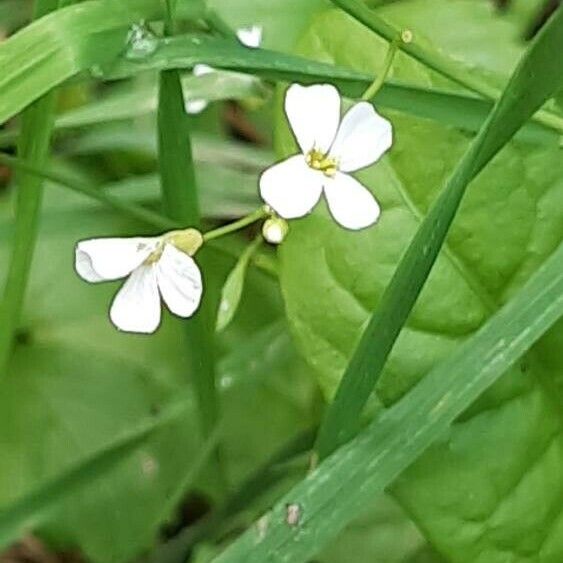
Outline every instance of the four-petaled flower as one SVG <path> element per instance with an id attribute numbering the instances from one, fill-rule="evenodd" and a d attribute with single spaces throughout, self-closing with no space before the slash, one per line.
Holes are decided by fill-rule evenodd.
<path id="1" fill-rule="evenodd" d="M 301 217 L 310 212 L 317 203 L 324 192 L 330 211 L 335 220 L 345 228 L 357 230 L 373 224 L 379 216 L 380 208 L 372 194 L 358 181 L 348 173 L 361 169 L 377 161 L 392 145 L 392 125 L 377 113 L 371 104 L 363 101 L 356 104 L 340 119 L 341 97 L 334 86 L 326 84 L 305 87 L 294 83 L 287 91 L 285 99 L 285 111 L 297 142 L 302 152 L 268 168 L 260 177 L 260 193 L 265 202 L 273 208 L 277 214 L 286 219 Z"/>
<path id="2" fill-rule="evenodd" d="M 236 33 L 238 39 L 242 45 L 251 48 L 259 48 L 262 41 L 262 27 L 257 25 L 251 25 L 253 26 L 238 29 Z M 208 101 L 201 98 L 197 98 L 196 99 L 186 100 L 185 107 L 188 114 L 199 114 L 207 107 Z M 198 77 L 215 72 L 217 71 L 212 67 L 205 64 L 201 63 L 195 65 L 193 69 L 194 76 Z"/>
<path id="3" fill-rule="evenodd" d="M 110 311 L 110 318 L 116 327 L 124 331 L 144 333 L 153 333 L 160 324 L 161 314 L 160 295 L 171 312 L 185 318 L 192 316 L 199 306 L 203 289 L 201 272 L 192 257 L 203 242 L 201 233 L 193 229 L 174 231 L 159 237 L 101 238 L 80 241 L 76 246 L 75 259 L 75 269 L 82 278 L 89 282 L 98 282 L 128 278 L 114 298 Z"/>

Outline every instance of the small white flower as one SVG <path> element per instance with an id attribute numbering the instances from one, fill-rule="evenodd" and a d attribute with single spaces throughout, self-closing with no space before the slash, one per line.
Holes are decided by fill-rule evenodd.
<path id="1" fill-rule="evenodd" d="M 369 226 L 378 219 L 380 211 L 379 205 L 369 190 L 349 174 L 376 162 L 392 145 L 392 127 L 389 121 L 378 114 L 369 102 L 358 102 L 340 119 L 341 97 L 334 86 L 326 84 L 305 87 L 294 83 L 287 91 L 285 99 L 285 111 L 297 142 L 302 152 L 268 168 L 260 177 L 260 193 L 265 202 L 273 208 L 277 214 L 286 219 L 301 217 L 309 213 L 317 203 L 324 192 L 330 211 L 335 220 L 345 228 L 356 230 Z"/>
<path id="2" fill-rule="evenodd" d="M 124 331 L 144 333 L 153 333 L 160 324 L 161 313 L 160 296 L 170 311 L 181 317 L 187 318 L 193 315 L 199 306 L 203 289 L 201 272 L 192 257 L 181 249 L 191 249 L 190 254 L 194 253 L 201 244 L 201 234 L 193 229 L 182 231 L 172 232 L 159 237 L 102 238 L 81 241 L 77 244 L 75 254 L 75 270 L 85 280 L 93 283 L 128 278 L 114 298 L 110 311 L 110 319 L 117 328 Z"/>
<path id="3" fill-rule="evenodd" d="M 245 28 L 239 28 L 236 33 L 238 40 L 245 46 L 251 48 L 257 48 L 260 46 L 262 39 L 262 26 L 253 25 L 253 26 Z M 187 100 L 185 106 L 187 113 L 192 115 L 201 113 L 208 105 L 208 101 L 206 99 L 199 99 Z M 198 77 L 217 71 L 212 67 L 203 63 L 194 65 L 193 72 L 194 76 Z"/>

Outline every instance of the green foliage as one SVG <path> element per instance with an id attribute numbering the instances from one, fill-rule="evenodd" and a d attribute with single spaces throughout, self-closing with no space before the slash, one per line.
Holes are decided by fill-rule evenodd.
<path id="1" fill-rule="evenodd" d="M 514 144 L 507 149 L 474 181 L 426 287 L 392 353 L 378 386 L 378 400 L 390 405 L 410 389 L 412 385 L 486 321 L 499 305 L 507 301 L 541 262 L 555 250 L 561 239 L 561 160 L 556 146 L 544 149 Z M 469 143 L 466 137 L 455 130 L 393 114 L 396 142 L 387 160 L 359 175 L 373 189 L 385 210 L 378 226 L 359 235 L 340 230 L 321 213 L 296 225 L 282 251 L 281 278 L 294 331 L 308 360 L 317 370 L 326 393 L 332 395 L 374 306 L 379 302 L 407 245 L 427 213 L 440 187 Z M 473 559 L 476 552 L 485 552 L 489 559 L 501 557 L 506 545 L 496 547 L 496 535 L 486 533 L 488 519 L 495 517 L 495 529 L 505 527 L 516 552 L 523 535 L 511 526 L 516 511 L 523 523 L 536 502 L 554 485 L 550 482 L 530 481 L 527 505 L 508 483 L 519 483 L 530 467 L 549 475 L 555 460 L 540 458 L 531 444 L 552 444 L 553 430 L 558 427 L 558 407 L 552 403 L 553 385 L 545 380 L 545 367 L 530 358 L 524 368 L 537 376 L 508 374 L 464 423 L 456 426 L 447 442 L 407 473 L 397 485 L 397 495 L 444 550 Z M 318 55 L 318 43 L 330 45 L 321 58 L 341 63 L 356 61 L 367 71 L 377 63 L 366 60 L 365 54 L 384 56 L 383 44 L 366 33 L 355 49 L 340 50 L 336 38 L 358 33 L 354 23 L 334 13 L 319 17 L 303 44 L 304 53 Z M 490 143 L 464 161 L 471 177 L 471 161 L 483 163 L 509 130 L 493 120 L 490 124 Z M 424 69 L 398 57 L 394 73 L 433 80 Z M 454 524 L 457 519 L 478 518 L 481 543 Z M 406 293 L 400 292 L 377 327 L 397 321 L 396 312 L 406 301 Z M 542 357 L 556 357 L 557 340 L 550 336 L 542 346 Z M 505 493 L 498 496 L 488 486 L 494 476 L 506 484 Z M 485 421 L 476 415 L 485 409 L 488 440 L 476 447 Z M 448 50 L 448 33 L 433 35 L 438 45 Z M 459 470 L 472 477 L 466 488 L 459 485 Z M 422 261 L 432 251 L 422 243 L 416 258 Z M 414 283 L 414 271 L 402 270 L 406 284 Z M 549 520 L 529 522 L 538 534 Z M 512 510 L 496 513 L 492 507 L 508 502 Z M 411 6 L 403 11 L 404 20 L 417 15 Z M 386 340 L 374 333 L 373 351 Z M 544 65 L 546 80 L 559 79 Z M 322 41 L 328 28 L 333 39 L 331 44 Z M 452 485 L 444 488 L 444 481 L 451 471 Z M 513 119 L 512 114 L 504 113 L 506 123 Z M 380 358 L 374 354 L 370 359 L 380 365 Z M 549 43 L 543 57 L 549 61 Z M 515 98 L 525 104 L 525 94 Z M 497 459 L 501 446 L 505 454 Z M 353 407 L 346 414 L 358 413 Z"/>
<path id="2" fill-rule="evenodd" d="M 563 313 L 563 273 L 561 269 L 563 245 L 546 262 L 515 298 L 453 354 L 437 366 L 404 398 L 377 418 L 355 438 L 331 456 L 306 478 L 290 490 L 269 512 L 216 559 L 217 563 L 276 561 L 306 561 L 339 532 L 353 518 L 366 509 L 366 500 L 379 494 L 427 448 L 448 429 L 449 425 L 485 390 L 501 376 Z M 560 551 L 560 544 L 548 546 L 548 558 L 555 558 Z M 466 556 L 466 550 L 458 550 L 453 553 L 460 561 Z M 492 556 L 480 545 L 477 552 Z"/>
<path id="3" fill-rule="evenodd" d="M 0 344 L 10 361 L 0 386 L 0 549 L 30 533 L 52 552 L 77 551 L 90 563 L 175 563 L 219 561 L 300 561 L 378 563 L 442 563 L 447 561 L 501 563 L 509 559 L 553 563 L 563 559 L 561 453 L 563 311 L 561 94 L 530 117 L 561 81 L 561 10 L 531 50 L 524 39 L 543 17 L 541 0 L 513 0 L 503 12 L 491 9 L 487 0 L 311 0 L 129 0 L 4 2 L 0 7 L 0 283 L 8 282 L 0 326 Z M 268 216 L 257 191 L 258 175 L 275 161 L 272 137 L 281 156 L 295 150 L 279 101 L 287 82 L 333 83 L 352 104 L 381 73 L 388 40 L 407 28 L 413 33 L 372 102 L 394 123 L 394 145 L 382 162 L 358 174 L 382 205 L 380 222 L 360 233 L 335 226 L 322 204 L 309 218 L 289 221 L 289 236 L 277 250 L 261 243 L 261 221 Z M 78 240 L 103 236 L 152 235 L 197 224 L 206 236 L 196 259 L 204 274 L 204 309 L 189 321 L 164 313 L 162 327 L 151 337 L 120 333 L 109 324 L 108 308 L 122 281 L 90 285 L 73 272 L 73 250 Z M 245 48 L 235 36 L 239 27 L 262 26 L 262 48 Z M 321 454 L 354 433 L 352 439 L 324 460 L 311 455 L 327 407 L 331 424 L 322 429 Z M 185 115 L 185 103 L 198 99 L 209 103 L 202 113 Z M 198 62 L 213 66 L 214 71 L 199 77 L 191 71 Z M 330 405 L 346 371 L 352 384 L 340 387 L 340 399 Z M 507 86 L 520 56 L 530 56 Z M 420 297 L 416 299 L 438 250 L 438 258 Z"/>

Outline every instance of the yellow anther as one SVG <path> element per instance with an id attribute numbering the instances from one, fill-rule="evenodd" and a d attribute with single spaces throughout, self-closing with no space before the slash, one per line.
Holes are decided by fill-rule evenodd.
<path id="1" fill-rule="evenodd" d="M 317 149 L 313 149 L 307 153 L 306 158 L 307 165 L 316 170 L 321 171 L 327 176 L 331 177 L 335 175 L 338 169 L 338 164 L 337 160 L 323 153 Z"/>

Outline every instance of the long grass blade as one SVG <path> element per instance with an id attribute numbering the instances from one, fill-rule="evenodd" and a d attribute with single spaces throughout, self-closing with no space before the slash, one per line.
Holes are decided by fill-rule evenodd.
<path id="1" fill-rule="evenodd" d="M 324 457 L 352 437 L 358 427 L 361 411 L 374 387 L 393 345 L 411 310 L 428 276 L 454 218 L 467 186 L 528 118 L 563 85 L 563 58 L 552 56 L 563 44 L 563 10 L 558 10 L 525 54 L 486 123 L 463 157 L 410 244 L 368 325 L 344 375 L 333 402 L 329 407 L 319 435 L 317 447 L 320 456 Z"/>
<path id="2" fill-rule="evenodd" d="M 181 80 L 179 70 L 164 70 L 160 75 L 158 115 L 158 129 L 159 163 L 164 210 L 168 216 L 188 227 L 198 228 L 200 224 L 199 202 L 191 146 L 190 126 L 185 109 Z M 202 434 L 207 440 L 216 428 L 219 418 L 219 402 L 216 384 L 216 375 L 213 336 L 214 332 L 210 322 L 210 313 L 205 295 L 203 302 L 195 316 L 186 323 L 186 341 L 189 348 L 190 371 L 197 397 L 197 405 Z M 224 480 L 221 474 L 221 465 L 216 455 L 216 462 L 213 466 L 219 484 L 223 485 Z M 172 28 L 172 13 L 169 5 L 167 29 Z"/>
<path id="3" fill-rule="evenodd" d="M 373 498 L 391 484 L 398 475 L 421 455 L 479 395 L 489 387 L 563 315 L 563 244 L 544 264 L 515 297 L 447 359 L 437 366 L 402 399 L 373 422 L 359 435 L 328 458 L 311 474 L 280 500 L 269 514 L 265 515 L 216 559 L 214 563 L 300 563 L 309 560 L 365 509 L 366 499 Z"/>
<path id="4" fill-rule="evenodd" d="M 197 63 L 205 62 L 218 68 L 253 73 L 270 80 L 298 81 L 303 83 L 330 82 L 336 85 L 349 97 L 358 97 L 373 80 L 371 76 L 349 69 L 263 49 L 248 49 L 232 41 L 199 35 L 187 35 L 154 40 L 153 47 L 143 57 L 132 59 L 127 57 L 127 40 L 129 27 L 132 23 L 162 17 L 162 4 L 156 0 L 131 0 L 126 3 L 116 3 L 111 0 L 92 0 L 58 11 L 28 26 L 0 45 L 0 67 L 3 71 L 0 77 L 0 124 L 12 117 L 47 91 L 82 71 L 93 69 L 106 80 L 132 76 L 144 71 L 177 68 L 191 69 Z M 444 119 L 448 122 L 474 131 L 485 118 L 492 104 L 490 100 L 418 88 L 402 84 L 390 83 L 385 85 L 376 99 L 377 104 L 426 117 Z M 563 132 L 563 119 L 554 113 L 550 123 L 535 129 L 534 136 L 538 133 Z M 139 111 L 145 111 L 150 105 L 150 99 L 141 105 Z M 182 2 L 179 7 L 193 5 Z M 68 125 L 61 120 L 60 127 Z"/>

